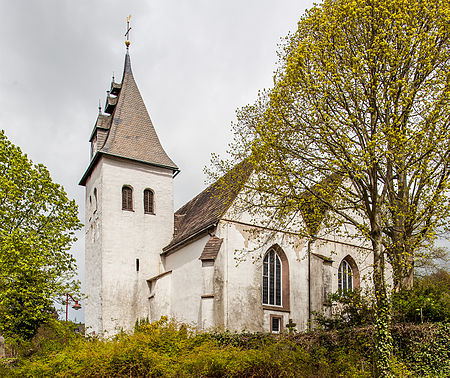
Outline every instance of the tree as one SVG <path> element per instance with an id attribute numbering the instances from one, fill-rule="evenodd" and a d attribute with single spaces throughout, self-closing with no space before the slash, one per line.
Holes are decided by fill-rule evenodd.
<path id="1" fill-rule="evenodd" d="M 258 193 L 259 203 L 269 207 L 270 219 L 282 223 L 290 222 L 294 214 L 309 206 L 309 214 L 322 216 L 327 211 L 325 224 L 344 227 L 348 224 L 371 243 L 373 255 L 373 279 L 376 297 L 376 319 L 379 359 L 379 375 L 388 374 L 391 345 L 389 333 L 390 311 L 384 274 L 386 259 L 392 264 L 396 289 L 410 285 L 415 252 L 431 241 L 438 231 L 446 227 L 449 214 L 450 76 L 450 2 L 442 0 L 325 0 L 322 4 L 312 7 L 301 19 L 295 34 L 288 36 L 281 52 L 273 89 L 261 92 L 256 103 L 239 111 L 231 153 L 235 160 L 250 159 L 257 175 L 246 187 Z"/>
<path id="2" fill-rule="evenodd" d="M 73 200 L 69 200 L 63 188 L 52 181 L 48 170 L 41 164 L 33 164 L 21 150 L 10 142 L 3 131 L 0 134 L 0 334 L 12 338 L 28 339 L 32 337 L 41 323 L 51 316 L 53 301 L 67 291 L 77 292 L 80 284 L 74 279 L 76 267 L 74 258 L 68 252 L 71 244 L 75 241 L 75 231 L 81 228 L 76 204 Z"/>
<path id="3" fill-rule="evenodd" d="M 450 266 L 450 257 L 448 248 L 434 246 L 433 248 L 426 250 L 420 251 L 416 254 L 416 258 L 414 264 L 414 277 L 421 278 L 428 275 L 434 274 L 442 270 L 448 270 Z"/>

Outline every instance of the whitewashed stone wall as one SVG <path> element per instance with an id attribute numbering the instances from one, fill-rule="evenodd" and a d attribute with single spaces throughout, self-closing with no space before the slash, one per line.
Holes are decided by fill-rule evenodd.
<path id="1" fill-rule="evenodd" d="M 204 247 L 209 239 L 209 235 L 206 235 L 185 246 L 185 247 L 170 254 L 165 259 L 165 270 L 172 270 L 171 279 L 172 290 L 171 301 L 171 311 L 169 315 L 175 318 L 176 320 L 198 326 L 202 324 L 201 303 L 201 299 L 203 286 L 202 263 L 199 259 Z"/>
<path id="2" fill-rule="evenodd" d="M 224 255 L 217 262 L 222 264 L 224 286 L 223 290 L 224 314 L 223 324 L 225 328 L 238 331 L 244 330 L 253 331 L 270 331 L 270 315 L 282 316 L 283 327 L 291 317 L 301 328 L 306 327 L 307 317 L 307 263 L 304 246 L 300 241 L 291 236 L 279 233 L 274 235 L 270 231 L 271 241 L 264 245 L 252 239 L 249 226 L 229 221 L 220 223 L 218 237 L 224 237 L 224 242 L 220 253 Z M 290 304 L 289 311 L 284 310 L 264 309 L 262 303 L 262 261 L 265 254 L 274 245 L 278 245 L 284 252 L 288 260 L 289 268 L 290 294 Z M 242 261 L 237 261 L 236 256 L 242 256 Z M 241 254 L 247 250 L 247 257 Z"/>
<path id="3" fill-rule="evenodd" d="M 150 293 L 148 298 L 149 306 L 149 321 L 154 322 L 160 320 L 162 316 L 170 316 L 171 312 L 172 284 L 171 286 L 171 271 L 168 271 L 167 274 L 163 275 L 156 279 L 151 282 Z"/>
<path id="4" fill-rule="evenodd" d="M 0 335 L 0 358 L 4 358 L 6 355 L 6 350 L 5 341 L 3 337 L 3 336 Z"/>
<path id="5" fill-rule="evenodd" d="M 86 186 L 88 194 L 97 186 L 99 204 L 97 228 L 98 239 L 94 239 L 91 224 L 86 223 L 86 261 L 87 271 L 86 290 L 89 297 L 86 306 L 86 324 L 91 330 L 101 334 L 110 335 L 119 331 L 132 329 L 137 319 L 149 317 L 149 312 L 147 279 L 163 271 L 160 256 L 163 247 L 170 242 L 173 232 L 173 184 L 172 171 L 135 162 L 103 157 L 95 169 Z M 122 210 L 122 188 L 125 184 L 133 189 L 133 211 Z M 148 188 L 154 191 L 154 214 L 145 214 L 143 206 L 143 191 Z M 139 259 L 139 272 L 136 268 L 136 259 Z M 100 319 L 95 319 L 93 314 L 100 314 Z"/>
<path id="6" fill-rule="evenodd" d="M 86 182 L 85 201 L 85 284 L 87 297 L 85 303 L 85 316 L 86 332 L 99 334 L 103 332 L 102 315 L 103 311 L 102 306 L 102 240 L 103 236 L 102 231 L 102 203 L 101 198 L 102 194 L 102 176 L 101 174 L 104 161 L 102 158 L 98 163 L 96 168 Z M 94 189 L 97 189 L 97 203 L 95 203 Z"/>

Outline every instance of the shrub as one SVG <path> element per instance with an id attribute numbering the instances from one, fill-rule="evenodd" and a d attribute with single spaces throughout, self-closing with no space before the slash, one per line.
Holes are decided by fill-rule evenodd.
<path id="1" fill-rule="evenodd" d="M 326 330 L 339 329 L 356 326 L 364 326 L 373 324 L 374 320 L 374 312 L 371 297 L 362 293 L 358 288 L 352 291 L 339 292 L 329 295 L 328 302 L 332 309 L 332 314 L 330 315 L 322 313 L 315 313 L 315 320 L 318 325 Z"/>
<path id="2" fill-rule="evenodd" d="M 410 290 L 406 290 L 393 294 L 392 298 L 393 308 L 393 320 L 399 322 L 411 322 L 415 323 L 426 322 L 450 322 L 450 273 L 443 270 L 437 272 L 415 280 L 414 287 Z"/>
<path id="3" fill-rule="evenodd" d="M 279 335 L 223 332 L 199 333 L 184 325 L 163 318 L 160 322 L 139 324 L 133 334 L 122 333 L 109 340 L 89 339 L 78 337 L 71 338 L 67 347 L 47 348 L 20 360 L 14 369 L 6 364 L 0 365 L 0 376 L 37 377 L 69 377 L 73 376 L 94 377 L 145 377 L 150 376 L 173 377 L 293 377 L 372 377 L 373 344 L 374 330 L 373 326 L 329 331 L 322 330 L 294 335 Z M 419 325 L 398 325 L 392 331 L 394 342 L 394 373 L 403 376 L 444 376 L 448 374 L 449 358 L 447 347 L 450 335 L 449 326 L 435 324 Z"/>
<path id="4" fill-rule="evenodd" d="M 391 298 L 393 323 L 399 322 L 403 323 L 407 322 L 412 323 L 435 322 L 450 322 L 450 273 L 444 270 L 441 270 L 421 278 L 416 278 L 413 288 L 409 290 L 404 290 L 392 294 Z M 340 292 L 330 295 L 328 299 L 329 303 L 332 307 L 332 314 L 315 313 L 315 321 L 322 328 L 327 330 L 336 329 L 343 329 L 356 326 L 364 326 L 374 324 L 374 310 L 372 304 L 372 298 L 370 293 L 362 293 L 359 289 L 354 291 Z"/>

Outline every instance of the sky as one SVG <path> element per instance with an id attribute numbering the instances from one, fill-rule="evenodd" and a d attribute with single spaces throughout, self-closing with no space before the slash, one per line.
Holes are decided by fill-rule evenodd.
<path id="1" fill-rule="evenodd" d="M 182 171 L 174 180 L 175 208 L 180 207 L 206 187 L 207 178 L 202 170 L 210 165 L 211 152 L 224 156 L 233 137 L 231 127 L 237 109 L 255 101 L 258 91 L 271 86 L 277 59 L 277 46 L 288 33 L 296 31 L 296 23 L 313 2 L 309 0 L 137 0 L 41 0 L 37 1 L 15 0 L 0 0 L 0 35 L 3 51 L 0 61 L 0 129 L 34 161 L 47 166 L 55 182 L 63 185 L 70 198 L 74 198 L 79 206 L 80 218 L 84 222 L 84 189 L 78 183 L 89 163 L 89 137 L 96 119 L 100 99 L 103 108 L 113 73 L 118 81 L 121 77 L 125 53 L 126 16 L 131 15 L 130 52 L 134 76 L 164 149 Z M 77 260 L 80 281 L 84 282 L 84 228 L 71 250 Z M 83 321 L 83 310 L 69 313 L 70 318 Z"/>

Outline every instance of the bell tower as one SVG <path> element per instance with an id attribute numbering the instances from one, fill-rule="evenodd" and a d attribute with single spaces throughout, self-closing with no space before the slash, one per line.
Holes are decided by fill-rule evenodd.
<path id="1" fill-rule="evenodd" d="M 86 189 L 85 250 L 86 280 L 86 294 L 85 321 L 88 332 L 108 336 L 122 330 L 131 330 L 137 320 L 149 316 L 147 279 L 162 272 L 160 253 L 163 247 L 169 244 L 173 234 L 173 178 L 179 170 L 163 149 L 135 81 L 132 71 L 127 39 L 127 47 L 121 83 L 112 82 L 103 112 L 99 113 L 89 140 L 91 144 L 91 156 L 90 163 L 80 182 Z M 127 35 L 130 28 L 128 23 Z"/>

